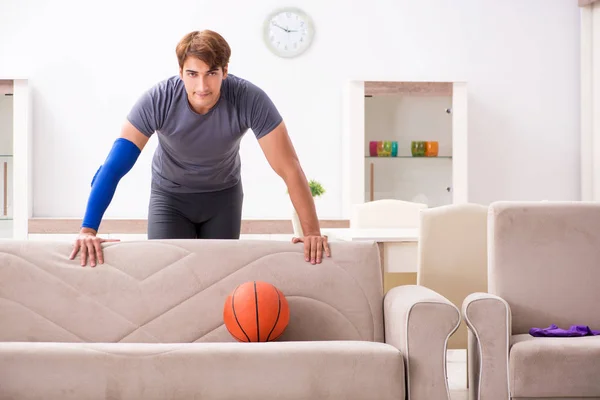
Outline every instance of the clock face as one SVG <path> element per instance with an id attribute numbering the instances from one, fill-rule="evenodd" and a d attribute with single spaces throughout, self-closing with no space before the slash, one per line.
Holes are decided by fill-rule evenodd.
<path id="1" fill-rule="evenodd" d="M 294 57 L 300 55 L 310 46 L 314 32 L 311 20 L 305 13 L 297 9 L 285 9 L 272 13 L 267 19 L 265 25 L 265 38 L 267 45 L 273 53 L 282 57 Z"/>

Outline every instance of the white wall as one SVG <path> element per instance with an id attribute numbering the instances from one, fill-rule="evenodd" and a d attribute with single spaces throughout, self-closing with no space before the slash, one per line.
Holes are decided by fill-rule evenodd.
<path id="1" fill-rule="evenodd" d="M 22 76 L 30 78 L 33 99 L 34 215 L 40 217 L 80 217 L 84 211 L 91 178 L 109 150 L 131 105 L 147 87 L 177 71 L 174 45 L 188 31 L 206 28 L 217 30 L 228 39 L 233 49 L 230 71 L 255 82 L 270 94 L 283 114 L 308 177 L 321 180 L 328 192 L 320 204 L 321 217 L 341 217 L 342 171 L 342 90 L 347 80 L 422 80 L 467 81 L 469 85 L 470 200 L 486 203 L 498 199 L 577 199 L 579 195 L 579 90 L 579 10 L 573 1 L 521 0 L 489 1 L 473 0 L 434 0 L 426 2 L 408 0 L 334 1 L 310 0 L 294 3 L 309 13 L 317 24 L 314 46 L 298 60 L 284 60 L 271 55 L 262 41 L 262 22 L 267 14 L 282 3 L 272 0 L 218 2 L 201 0 L 172 0 L 168 4 L 138 0 L 92 3 L 73 0 L 1 0 L 0 11 L 4 22 L 0 27 L 0 76 Z M 271 171 L 252 135 L 247 135 L 242 151 L 246 218 L 289 218 L 289 206 L 281 180 Z M 152 153 L 157 141 L 154 137 L 132 171 L 122 181 L 106 217 L 146 217 Z"/>
<path id="2" fill-rule="evenodd" d="M 430 96 L 386 95 L 365 98 L 365 155 L 369 156 L 369 142 L 383 140 L 398 141 L 398 156 L 411 156 L 411 141 L 439 141 L 439 156 L 452 156 L 452 115 L 445 112 L 452 107 L 452 96 Z M 452 186 L 452 160 L 448 158 L 418 157 L 405 158 L 397 157 L 381 157 L 365 159 L 365 200 L 369 201 L 370 191 L 370 163 L 374 164 L 374 200 L 392 198 L 426 203 L 431 207 L 452 203 L 452 195 L 445 189 Z"/>

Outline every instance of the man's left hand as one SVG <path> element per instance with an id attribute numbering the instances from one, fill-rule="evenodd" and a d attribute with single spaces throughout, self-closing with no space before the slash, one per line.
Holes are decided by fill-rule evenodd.
<path id="1" fill-rule="evenodd" d="M 292 240 L 292 243 L 297 243 L 301 242 L 304 243 L 304 249 L 305 261 L 310 262 L 313 264 L 320 264 L 322 260 L 323 250 L 324 250 L 327 257 L 331 257 L 331 252 L 328 243 L 328 239 L 326 235 L 321 236 L 319 235 L 308 235 L 301 238 L 294 237 Z"/>

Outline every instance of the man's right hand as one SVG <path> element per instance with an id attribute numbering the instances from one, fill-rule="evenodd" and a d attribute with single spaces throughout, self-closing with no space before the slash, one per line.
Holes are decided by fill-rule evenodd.
<path id="1" fill-rule="evenodd" d="M 96 236 L 96 231 L 88 228 L 82 228 L 79 235 L 74 244 L 73 250 L 69 258 L 73 260 L 80 251 L 81 266 L 86 266 L 88 258 L 91 266 L 95 268 L 96 263 L 103 264 L 104 261 L 101 243 L 106 242 L 117 242 L 121 240 L 117 239 L 104 239 Z"/>

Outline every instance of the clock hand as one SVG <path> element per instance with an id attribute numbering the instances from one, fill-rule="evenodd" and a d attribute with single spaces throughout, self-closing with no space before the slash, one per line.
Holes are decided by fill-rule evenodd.
<path id="1" fill-rule="evenodd" d="M 274 24 L 274 25 L 287 32 L 288 32 L 290 31 L 286 29 L 277 24 Z"/>

